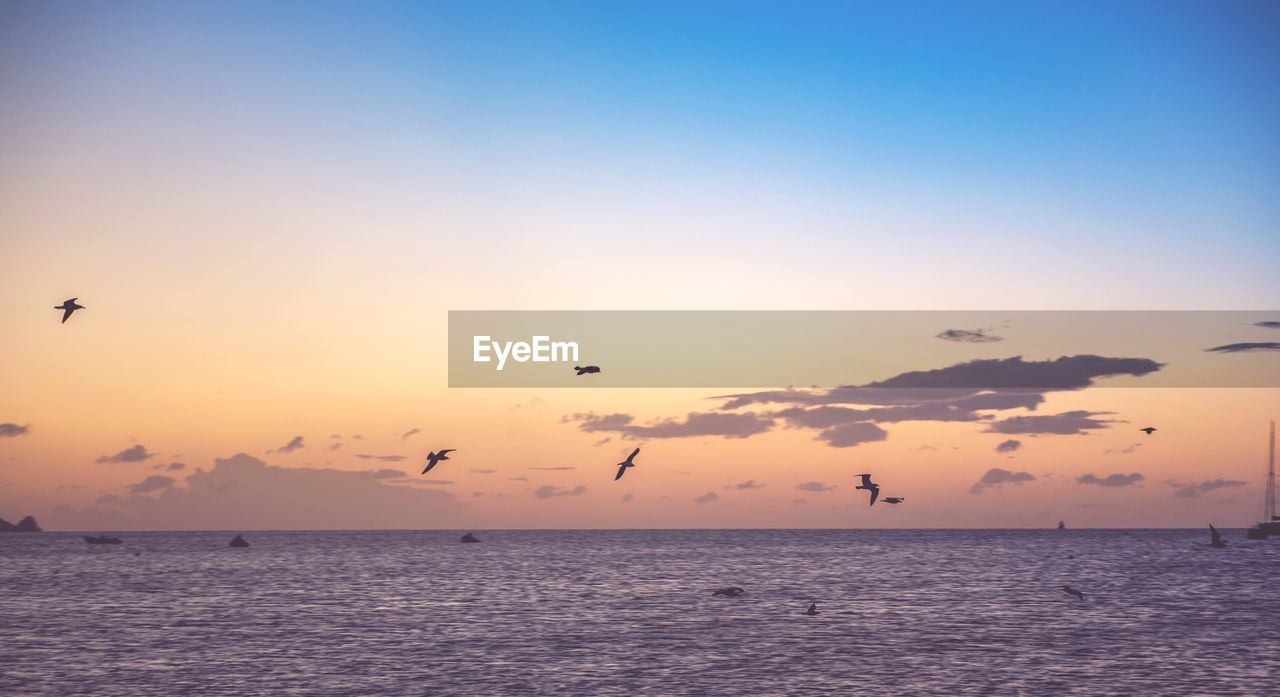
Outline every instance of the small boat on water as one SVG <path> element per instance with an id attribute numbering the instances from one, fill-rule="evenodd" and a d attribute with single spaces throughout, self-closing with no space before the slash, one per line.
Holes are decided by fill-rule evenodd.
<path id="1" fill-rule="evenodd" d="M 250 547 L 250 543 L 249 543 L 240 535 L 236 535 L 234 539 L 230 541 L 229 546 L 235 548 L 245 548 Z"/>
<path id="2" fill-rule="evenodd" d="M 460 538 L 460 542 L 465 543 L 476 543 L 480 542 L 480 539 L 471 533 L 466 533 Z"/>
<path id="3" fill-rule="evenodd" d="M 1066 529 L 1065 522 L 1063 521 L 1059 521 L 1057 528 L 1057 529 L 1062 530 Z"/>
<path id="4" fill-rule="evenodd" d="M 1265 540 L 1272 536 L 1280 536 L 1280 515 L 1277 515 L 1276 502 L 1275 442 L 1275 424 L 1273 420 L 1270 425 L 1268 464 L 1268 470 L 1264 495 L 1264 512 L 1263 521 L 1247 531 L 1247 538 L 1253 540 Z"/>
<path id="5" fill-rule="evenodd" d="M 97 536 L 84 536 L 83 538 L 87 544 L 121 544 L 122 542 L 121 538 L 111 537 L 101 534 Z"/>

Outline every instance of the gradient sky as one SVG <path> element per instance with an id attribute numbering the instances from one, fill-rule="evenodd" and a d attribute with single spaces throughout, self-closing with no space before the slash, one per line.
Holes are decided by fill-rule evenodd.
<path id="1" fill-rule="evenodd" d="M 783 429 L 746 439 L 689 438 L 646 441 L 640 468 L 615 485 L 611 466 L 633 445 L 562 421 L 571 413 L 629 413 L 642 422 L 713 409 L 712 392 L 692 390 L 448 390 L 445 348 L 448 309 L 1268 309 L 1280 298 L 1280 94 L 1280 12 L 1272 2 L 1111 2 L 1107 3 L 137 3 L 5 2 L 0 9 L 0 421 L 26 430 L 0 439 L 0 517 L 31 515 L 58 529 L 329 527 L 1038 526 L 1243 525 L 1258 517 L 1267 420 L 1280 413 L 1277 390 L 1096 389 L 1049 395 L 1036 414 L 1104 410 L 1120 422 L 1084 435 L 1026 437 L 1012 455 L 993 452 L 1001 438 L 971 423 L 902 423 L 886 441 L 833 449 L 808 431 Z M 868 510 L 848 475 L 873 470 L 911 504 Z M 415 476 L 426 450 L 458 447 L 457 457 L 422 484 Z M 1035 480 L 970 491 L 991 468 L 1030 473 Z M 1077 484 L 1077 477 L 1143 474 L 1129 487 Z M 74 295 L 88 308 L 63 326 L 52 306 Z M 140 445 L 139 461 L 97 462 Z M 1148 422 L 1162 426 L 1157 439 L 1133 432 Z M 1244 485 L 1182 491 L 1217 479 Z"/>

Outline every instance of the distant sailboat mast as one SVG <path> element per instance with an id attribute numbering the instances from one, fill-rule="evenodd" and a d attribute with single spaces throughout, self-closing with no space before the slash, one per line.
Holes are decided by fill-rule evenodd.
<path id="1" fill-rule="evenodd" d="M 1265 512 L 1264 521 L 1271 522 L 1276 521 L 1276 483 L 1275 460 L 1275 423 L 1273 420 L 1270 424 L 1268 471 L 1266 487 Z"/>

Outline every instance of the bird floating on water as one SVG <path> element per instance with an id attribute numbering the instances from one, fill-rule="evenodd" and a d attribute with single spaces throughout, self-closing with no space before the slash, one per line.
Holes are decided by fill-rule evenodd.
<path id="1" fill-rule="evenodd" d="M 622 478 L 628 468 L 636 466 L 633 460 L 640 451 L 640 448 L 636 447 L 624 461 L 617 464 L 618 468 L 619 468 L 614 480 L 616 481 Z"/>
<path id="2" fill-rule="evenodd" d="M 72 298 L 67 300 L 61 305 L 53 307 L 56 309 L 60 309 L 64 311 L 61 322 L 65 323 L 76 310 L 85 309 L 83 306 L 76 303 L 77 298 Z"/>
<path id="3" fill-rule="evenodd" d="M 814 616 L 818 614 L 817 606 L 816 602 L 812 602 L 804 614 L 808 616 Z"/>
<path id="4" fill-rule="evenodd" d="M 1145 432 L 1148 436 L 1157 430 L 1155 427 L 1145 427 L 1138 430 Z"/>
<path id="5" fill-rule="evenodd" d="M 880 489 L 879 485 L 872 482 L 870 474 L 855 475 L 862 477 L 862 484 L 854 488 L 857 490 L 868 490 L 870 493 L 870 505 L 874 505 L 878 497 Z"/>
<path id="6" fill-rule="evenodd" d="M 890 504 L 899 504 L 905 501 L 905 498 L 901 497 L 884 497 L 883 501 Z"/>
<path id="7" fill-rule="evenodd" d="M 1226 541 L 1222 539 L 1222 537 L 1218 530 L 1211 524 L 1209 526 L 1211 532 L 1212 540 L 1209 546 L 1216 548 L 1222 548 L 1226 546 Z"/>
<path id="8" fill-rule="evenodd" d="M 1061 588 L 1064 592 L 1070 595 L 1077 597 L 1080 601 L 1084 601 L 1084 592 L 1079 590 L 1075 589 L 1068 585 L 1061 586 Z"/>
<path id="9" fill-rule="evenodd" d="M 592 374 L 597 374 L 601 372 L 600 366 L 589 365 L 591 366 L 574 366 L 577 375 Z"/>
<path id="10" fill-rule="evenodd" d="M 737 597 L 745 593 L 745 590 L 739 587 L 728 587 L 724 588 L 714 589 L 713 596 L 733 597 Z"/>
<path id="11" fill-rule="evenodd" d="M 444 449 L 438 452 L 430 452 L 428 456 L 428 462 L 421 474 L 425 474 L 431 471 L 439 462 L 451 459 L 447 457 L 447 453 L 455 451 L 457 449 Z"/>

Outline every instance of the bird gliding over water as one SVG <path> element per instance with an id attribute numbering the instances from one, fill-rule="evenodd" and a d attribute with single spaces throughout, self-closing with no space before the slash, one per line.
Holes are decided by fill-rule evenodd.
<path id="1" fill-rule="evenodd" d="M 862 478 L 862 484 L 856 487 L 857 490 L 868 490 L 870 493 L 870 505 L 874 505 L 878 497 L 880 489 L 879 485 L 872 482 L 870 474 L 862 474 L 858 475 Z"/>
<path id="2" fill-rule="evenodd" d="M 617 464 L 619 468 L 614 480 L 616 481 L 622 478 L 628 468 L 635 466 L 634 459 L 641 449 L 637 447 L 626 459 L 626 460 Z"/>
<path id="3" fill-rule="evenodd" d="M 428 456 L 428 463 L 421 474 L 425 474 L 431 471 L 440 461 L 448 460 L 447 453 L 455 451 L 457 449 L 443 449 L 437 453 L 433 451 Z"/>
<path id="4" fill-rule="evenodd" d="M 53 308 L 64 310 L 64 313 L 61 322 L 65 323 L 77 309 L 85 309 L 83 306 L 76 303 L 77 298 L 73 298 L 66 300 L 62 305 L 56 306 Z"/>

